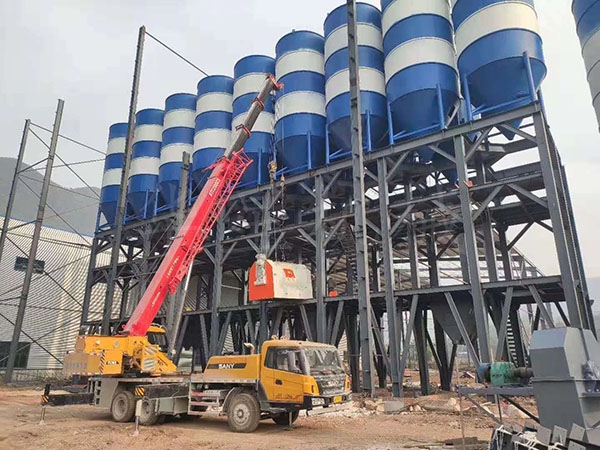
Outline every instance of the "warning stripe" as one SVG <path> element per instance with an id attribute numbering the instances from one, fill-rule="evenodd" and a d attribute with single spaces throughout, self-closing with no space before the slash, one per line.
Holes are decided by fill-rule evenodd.
<path id="1" fill-rule="evenodd" d="M 42 398 L 42 404 L 45 404 L 49 402 L 49 396 L 45 395 L 43 395 Z"/>
<path id="2" fill-rule="evenodd" d="M 145 394 L 145 389 L 142 387 L 136 387 L 135 390 L 135 395 L 139 397 L 143 397 Z"/>

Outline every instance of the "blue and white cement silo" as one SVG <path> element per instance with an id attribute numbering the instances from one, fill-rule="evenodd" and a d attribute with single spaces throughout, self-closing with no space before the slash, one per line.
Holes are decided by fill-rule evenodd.
<path id="1" fill-rule="evenodd" d="M 275 74 L 278 81 L 284 85 L 283 89 L 277 93 L 276 109 L 275 142 L 279 167 L 284 173 L 295 173 L 325 164 L 326 138 L 325 84 L 324 67 L 324 37 L 310 31 L 294 31 L 280 38 L 276 46 L 276 65 Z"/>
<path id="2" fill-rule="evenodd" d="M 459 92 L 458 74 L 449 4 L 447 0 L 424 0 L 416 1 L 394 0 L 382 0 L 383 17 L 382 22 L 387 97 L 390 105 L 391 119 L 396 140 L 424 135 L 444 128 L 452 110 L 458 106 Z M 430 162 L 434 153 L 430 148 L 421 148 L 419 154 L 421 163 Z"/>
<path id="3" fill-rule="evenodd" d="M 123 167 L 126 144 L 126 139 L 128 131 L 128 123 L 116 123 L 110 126 L 109 131 L 108 142 L 103 174 L 102 187 L 100 195 L 100 210 L 106 220 L 107 225 L 112 228 L 116 225 L 117 205 L 120 193 L 120 186 Z"/>
<path id="4" fill-rule="evenodd" d="M 573 0 L 572 9 L 576 24 L 577 32 L 582 48 L 582 53 L 586 69 L 587 77 L 592 97 L 593 104 L 599 124 L 600 124 L 600 26 L 600 0 Z"/>
<path id="5" fill-rule="evenodd" d="M 243 58 L 236 63 L 234 69 L 233 117 L 232 124 L 232 129 L 243 123 L 246 113 L 262 87 L 267 76 L 275 74 L 275 60 L 269 56 L 259 55 L 252 55 Z M 275 119 L 274 114 L 274 99 L 265 103 L 264 111 L 260 115 L 253 128 L 251 136 L 245 144 L 245 151 L 253 161 L 244 174 L 240 182 L 240 187 L 248 187 L 269 182 L 269 164 L 273 157 Z"/>
<path id="6" fill-rule="evenodd" d="M 384 70 L 384 61 L 380 10 L 372 5 L 364 3 L 357 3 L 356 8 L 358 45 L 361 110 L 363 126 L 363 145 L 367 151 L 383 146 L 387 143 L 387 112 Z M 343 5 L 330 12 L 324 23 L 325 41 L 326 110 L 328 127 L 333 143 L 331 150 L 332 155 L 347 153 L 351 147 L 349 76 L 349 62 L 347 32 L 347 6 Z"/>
<path id="7" fill-rule="evenodd" d="M 453 0 L 453 9 L 452 14 L 458 58 L 458 66 L 461 79 L 464 97 L 484 116 L 495 114 L 531 103 L 536 97 L 536 93 L 546 74 L 546 69 L 542 48 L 542 40 L 539 33 L 538 22 L 533 0 Z M 504 133 L 510 138 L 514 137 L 514 133 Z"/>
<path id="8" fill-rule="evenodd" d="M 233 78 L 222 75 L 207 76 L 199 82 L 197 88 L 197 95 L 195 129 L 192 178 L 195 184 L 199 186 L 207 176 L 205 169 L 209 167 L 221 156 L 230 143 L 231 139 L 232 108 L 233 94 Z"/>
<path id="9" fill-rule="evenodd" d="M 151 218 L 155 213 L 157 195 L 163 125 L 164 111 L 159 109 L 145 109 L 137 112 L 132 151 L 132 156 L 127 197 L 129 206 L 135 218 Z"/>
<path id="10" fill-rule="evenodd" d="M 177 209 L 182 169 L 182 160 L 184 151 L 191 155 L 193 151 L 194 132 L 196 105 L 196 95 L 187 93 L 176 93 L 167 98 L 165 104 L 164 125 L 162 135 L 162 147 L 160 155 L 159 187 L 165 210 L 172 211 Z"/>

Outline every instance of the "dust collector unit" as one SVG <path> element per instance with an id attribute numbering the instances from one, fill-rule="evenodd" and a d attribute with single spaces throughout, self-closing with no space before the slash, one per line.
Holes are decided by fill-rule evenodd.
<path id="1" fill-rule="evenodd" d="M 249 301 L 256 301 L 277 299 L 292 300 L 303 300 L 313 298 L 312 280 L 310 271 L 307 267 L 301 264 L 295 264 L 268 260 L 263 255 L 259 255 L 255 263 L 251 267 L 249 275 Z"/>

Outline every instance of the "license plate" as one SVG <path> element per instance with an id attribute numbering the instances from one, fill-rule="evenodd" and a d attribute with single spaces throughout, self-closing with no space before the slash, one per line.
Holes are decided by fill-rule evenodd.
<path id="1" fill-rule="evenodd" d="M 337 396 L 333 398 L 333 403 L 342 403 L 343 399 L 343 397 L 341 396 Z"/>

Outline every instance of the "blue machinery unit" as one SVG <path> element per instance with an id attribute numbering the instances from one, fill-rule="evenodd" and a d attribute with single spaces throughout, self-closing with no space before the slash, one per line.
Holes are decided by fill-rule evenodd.
<path id="1" fill-rule="evenodd" d="M 385 92 L 384 63 L 381 23 L 381 12 L 374 6 L 364 3 L 357 3 L 357 33 L 359 48 L 359 59 L 361 113 L 364 130 L 363 135 L 363 147 L 368 151 L 385 146 L 387 129 L 387 110 Z M 347 9 L 345 4 L 330 12 L 324 23 L 325 39 L 326 113 L 332 148 L 328 155 L 329 160 L 348 155 L 351 146 L 350 113 L 349 61 L 347 31 Z"/>
<path id="2" fill-rule="evenodd" d="M 273 145 L 275 120 L 274 113 L 274 99 L 265 103 L 265 108 L 258 118 L 251 135 L 245 146 L 246 154 L 254 161 L 244 174 L 240 183 L 240 187 L 249 187 L 269 182 L 270 178 L 269 171 L 269 164 L 273 157 Z M 252 55 L 243 58 L 236 63 L 234 68 L 233 109 L 232 129 L 241 124 L 244 116 L 257 94 L 256 89 L 261 86 L 266 76 L 275 72 L 275 60 L 271 57 L 260 55 Z"/>
<path id="3" fill-rule="evenodd" d="M 163 203 L 160 209 L 171 211 L 177 209 L 181 175 L 183 153 L 192 154 L 194 138 L 194 129 L 196 105 L 196 94 L 178 93 L 168 97 L 165 104 L 164 127 L 162 137 L 162 147 L 160 156 L 159 187 Z"/>
<path id="4" fill-rule="evenodd" d="M 195 184 L 200 186 L 206 175 L 205 169 L 211 166 L 223 153 L 228 146 L 231 138 L 233 83 L 232 77 L 219 75 L 205 77 L 198 83 L 197 90 L 198 95 L 196 111 L 192 177 Z"/>
<path id="5" fill-rule="evenodd" d="M 284 83 L 284 88 L 277 93 L 275 139 L 279 171 L 285 173 L 293 173 L 321 166 L 325 163 L 326 138 L 325 87 L 324 64 L 324 37 L 309 31 L 296 31 L 283 36 L 276 45 L 276 75 L 278 82 Z"/>

